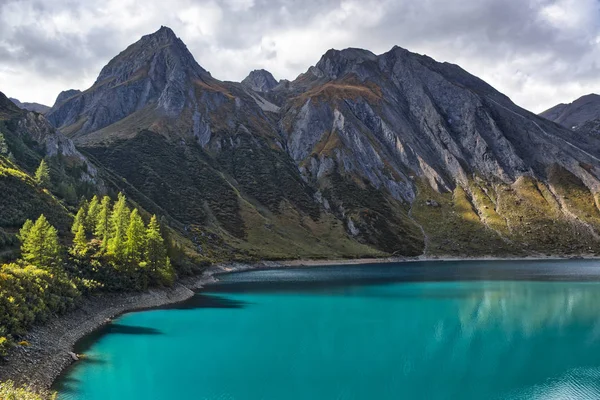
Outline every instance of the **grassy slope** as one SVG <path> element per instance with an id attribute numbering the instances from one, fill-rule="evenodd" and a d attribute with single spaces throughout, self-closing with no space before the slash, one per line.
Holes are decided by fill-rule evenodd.
<path id="1" fill-rule="evenodd" d="M 425 183 L 419 184 L 419 195 L 413 209 L 414 218 L 421 223 L 430 238 L 428 250 L 430 255 L 480 256 L 487 255 L 505 256 L 510 255 L 521 256 L 534 254 L 547 255 L 564 255 L 600 253 L 600 242 L 597 237 L 600 226 L 600 213 L 595 204 L 593 195 L 578 178 L 562 168 L 551 167 L 548 184 L 529 177 L 520 177 L 513 185 L 501 184 L 492 185 L 479 179 L 473 179 L 465 189 L 459 187 L 452 193 L 438 194 Z M 427 199 L 435 200 L 440 207 L 426 206 Z"/>

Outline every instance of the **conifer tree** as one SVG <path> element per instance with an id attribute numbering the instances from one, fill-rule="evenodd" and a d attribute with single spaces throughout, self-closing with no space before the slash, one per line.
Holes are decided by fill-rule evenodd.
<path id="1" fill-rule="evenodd" d="M 111 200 L 109 196 L 104 196 L 100 205 L 99 206 L 98 215 L 95 227 L 95 235 L 97 239 L 101 240 L 102 244 L 101 248 L 105 251 L 107 250 L 110 232 L 111 206 Z"/>
<path id="2" fill-rule="evenodd" d="M 82 206 L 78 211 L 76 215 L 72 226 L 71 231 L 73 234 L 77 234 L 78 231 L 80 227 L 85 227 L 85 223 L 86 219 L 85 210 Z"/>
<path id="3" fill-rule="evenodd" d="M 78 228 L 74 238 L 73 243 L 71 250 L 71 254 L 76 256 L 80 256 L 84 255 L 87 251 L 88 245 L 84 225 L 80 224 Z"/>
<path id="4" fill-rule="evenodd" d="M 20 230 L 18 235 L 17 236 L 19 240 L 20 240 L 22 244 L 27 237 L 33 225 L 33 221 L 32 221 L 28 219 L 24 224 Z"/>
<path id="5" fill-rule="evenodd" d="M 29 230 L 22 243 L 21 249 L 23 259 L 33 265 L 42 268 L 50 268 L 60 264 L 61 258 L 61 249 L 59 244 L 57 231 L 47 220 L 43 214 L 42 214 Z"/>
<path id="6" fill-rule="evenodd" d="M 91 200 L 88 206 L 87 211 L 85 227 L 86 229 L 86 233 L 93 234 L 95 230 L 99 216 L 100 207 L 100 203 L 98 198 L 95 194 Z"/>
<path id="7" fill-rule="evenodd" d="M 145 261 L 147 262 L 147 266 L 153 275 L 157 274 L 160 268 L 164 267 L 166 259 L 166 251 L 163 239 L 160 233 L 160 227 L 157 220 L 156 215 L 153 215 L 147 228 L 146 233 L 146 244 Z"/>
<path id="8" fill-rule="evenodd" d="M 35 173 L 35 182 L 40 186 L 46 188 L 49 186 L 50 182 L 50 171 L 48 166 L 45 160 L 43 159 L 42 159 Z"/>
<path id="9" fill-rule="evenodd" d="M 108 252 L 114 256 L 117 261 L 121 262 L 125 260 L 125 246 L 127 238 L 127 232 L 129 224 L 130 211 L 126 204 L 126 197 L 121 193 L 119 193 L 117 202 L 115 204 L 111 215 L 109 227 L 110 231 L 110 237 L 108 247 Z"/>
<path id="10" fill-rule="evenodd" d="M 127 232 L 127 236 L 125 250 L 126 257 L 128 261 L 134 264 L 138 264 L 142 261 L 142 257 L 144 256 L 146 237 L 145 238 L 146 232 L 144 223 L 137 209 L 134 209 L 130 215 L 130 220 Z"/>

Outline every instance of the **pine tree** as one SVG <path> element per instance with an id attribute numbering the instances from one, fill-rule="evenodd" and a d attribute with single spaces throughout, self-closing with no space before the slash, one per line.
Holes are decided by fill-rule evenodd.
<path id="1" fill-rule="evenodd" d="M 35 182 L 40 186 L 46 188 L 49 186 L 50 182 L 50 171 L 48 166 L 45 160 L 43 159 L 42 159 L 39 166 L 36 171 L 35 174 Z"/>
<path id="2" fill-rule="evenodd" d="M 84 225 L 80 224 L 78 228 L 74 238 L 73 243 L 71 250 L 71 254 L 75 256 L 82 256 L 86 254 L 88 247 L 88 245 Z"/>
<path id="3" fill-rule="evenodd" d="M 7 144 L 3 134 L 1 132 L 0 135 L 0 155 L 5 156 L 7 156 L 9 153 L 8 145 Z"/>
<path id="4" fill-rule="evenodd" d="M 127 232 L 127 237 L 125 247 L 125 254 L 128 261 L 134 264 L 139 264 L 142 260 L 143 255 L 144 255 L 146 238 L 145 233 L 146 235 L 144 223 L 137 209 L 134 209 L 130 215 L 130 220 Z"/>
<path id="5" fill-rule="evenodd" d="M 125 246 L 127 238 L 127 231 L 129 224 L 130 211 L 126 204 L 126 197 L 121 193 L 119 193 L 117 202 L 114 205 L 109 224 L 110 233 L 110 237 L 108 245 L 108 252 L 115 257 L 118 262 L 121 262 L 125 260 Z"/>
<path id="6" fill-rule="evenodd" d="M 95 230 L 99 216 L 100 207 L 100 203 L 98 197 L 94 195 L 89 204 L 87 210 L 86 221 L 85 223 L 86 233 L 93 234 Z"/>
<path id="7" fill-rule="evenodd" d="M 77 233 L 80 227 L 85 227 L 85 223 L 86 219 L 85 210 L 82 206 L 78 211 L 75 217 L 71 230 L 72 233 L 75 234 Z"/>
<path id="8" fill-rule="evenodd" d="M 111 217 L 111 200 L 109 196 L 104 196 L 100 205 L 99 204 L 98 216 L 96 221 L 95 230 L 94 234 L 97 239 L 101 240 L 102 244 L 101 248 L 104 252 L 107 250 L 110 233 L 109 225 Z"/>
<path id="9" fill-rule="evenodd" d="M 157 220 L 156 215 L 153 215 L 147 228 L 146 233 L 146 246 L 145 259 L 148 268 L 153 276 L 157 276 L 160 269 L 165 266 L 166 258 L 166 251 L 163 239 L 160 233 L 160 227 Z"/>
<path id="10" fill-rule="evenodd" d="M 61 258 L 61 249 L 58 240 L 58 235 L 57 231 L 47 220 L 43 214 L 42 214 L 29 230 L 23 240 L 21 248 L 23 259 L 33 265 L 42 268 L 50 268 L 60 264 Z"/>

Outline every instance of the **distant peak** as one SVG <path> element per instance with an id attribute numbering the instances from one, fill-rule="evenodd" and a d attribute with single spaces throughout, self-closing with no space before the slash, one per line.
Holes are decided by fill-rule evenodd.
<path id="1" fill-rule="evenodd" d="M 262 69 L 258 69 L 250 72 L 248 76 L 241 82 L 243 85 L 253 90 L 261 92 L 265 92 L 269 91 L 275 87 L 278 83 L 270 72 L 266 70 Z"/>

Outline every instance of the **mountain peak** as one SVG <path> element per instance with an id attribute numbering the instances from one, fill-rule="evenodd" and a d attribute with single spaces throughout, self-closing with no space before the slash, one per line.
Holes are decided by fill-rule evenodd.
<path id="1" fill-rule="evenodd" d="M 157 31 L 144 36 L 112 59 L 101 71 L 96 81 L 92 87 L 81 93 L 69 91 L 60 95 L 55 105 L 47 115 L 53 125 L 72 135 L 89 133 L 110 125 L 136 112 L 146 109 L 151 113 L 155 110 L 160 110 L 155 115 L 177 116 L 194 101 L 193 94 L 189 89 L 194 82 L 212 79 L 209 72 L 200 66 L 185 45 L 170 28 L 163 26 Z"/>
<path id="2" fill-rule="evenodd" d="M 180 69 L 187 74 L 190 73 L 198 77 L 210 74 L 198 64 L 183 42 L 175 34 L 170 28 L 163 26 L 158 31 L 144 36 L 110 61 L 101 71 L 96 82 L 97 83 L 116 77 L 128 80 L 130 75 L 156 68 L 156 62 L 159 60 L 166 67 L 173 69 Z"/>
<path id="3" fill-rule="evenodd" d="M 55 101 L 53 108 L 56 107 L 67 100 L 77 95 L 81 94 L 81 91 L 76 89 L 71 89 L 60 92 Z"/>
<path id="4" fill-rule="evenodd" d="M 541 113 L 540 115 L 545 118 L 560 124 L 570 129 L 575 129 L 583 125 L 587 122 L 600 118 L 600 95 L 592 93 L 581 97 L 568 104 L 562 103 L 555 106 Z"/>
<path id="5" fill-rule="evenodd" d="M 249 73 L 249 74 L 241 83 L 245 86 L 255 91 L 261 92 L 265 92 L 269 91 L 275 87 L 278 83 L 270 72 L 266 70 L 262 69 L 254 70 Z"/>
<path id="6" fill-rule="evenodd" d="M 356 48 L 348 48 L 341 50 L 331 49 L 326 52 L 311 71 L 318 77 L 322 77 L 326 76 L 333 79 L 340 77 L 354 68 L 357 64 L 361 64 L 367 61 L 376 61 L 377 57 L 375 54 L 367 50 Z"/>

